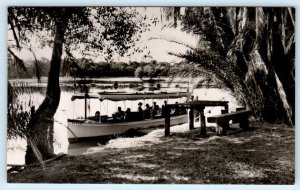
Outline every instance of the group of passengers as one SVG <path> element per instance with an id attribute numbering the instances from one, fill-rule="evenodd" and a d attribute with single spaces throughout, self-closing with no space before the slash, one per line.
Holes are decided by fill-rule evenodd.
<path id="1" fill-rule="evenodd" d="M 145 106 L 145 109 L 142 108 L 143 103 L 141 102 L 138 103 L 138 105 L 137 112 L 131 112 L 131 110 L 129 107 L 125 112 L 120 108 L 122 107 L 118 107 L 118 111 L 116 112 L 112 115 L 114 120 L 117 121 L 133 121 L 146 119 L 158 117 L 163 117 L 165 116 L 166 108 L 167 101 L 164 101 L 164 103 L 161 109 L 154 101 L 152 107 L 147 103 Z M 173 110 L 170 110 L 172 115 L 179 115 L 185 111 L 186 110 L 180 110 L 179 105 L 178 107 L 178 102 L 176 102 L 172 109 Z"/>

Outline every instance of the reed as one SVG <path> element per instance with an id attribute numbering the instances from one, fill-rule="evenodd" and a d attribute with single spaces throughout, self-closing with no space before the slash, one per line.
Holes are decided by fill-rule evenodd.
<path id="1" fill-rule="evenodd" d="M 34 93 L 37 93 L 35 88 L 28 87 L 24 84 L 20 85 L 16 87 L 12 86 L 8 81 L 8 105 L 7 110 L 8 108 L 7 115 L 8 122 L 7 133 L 7 139 L 11 139 L 15 137 L 20 137 L 26 139 L 29 147 L 31 148 L 33 152 L 35 157 L 42 166 L 44 168 L 43 158 L 41 154 L 36 145 L 31 137 L 29 124 L 33 116 L 33 112 L 37 101 L 35 99 Z"/>

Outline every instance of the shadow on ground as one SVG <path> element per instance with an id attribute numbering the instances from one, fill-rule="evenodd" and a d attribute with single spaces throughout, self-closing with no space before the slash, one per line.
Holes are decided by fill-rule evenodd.
<path id="1" fill-rule="evenodd" d="M 110 183 L 169 184 L 278 184 L 294 184 L 295 176 L 295 169 L 295 138 L 294 128 L 290 128 L 284 125 L 252 123 L 252 129 L 245 131 L 239 129 L 234 126 L 227 136 L 215 136 L 213 132 L 209 131 L 209 137 L 205 138 L 199 138 L 199 128 L 185 133 L 173 133 L 170 138 L 161 137 L 161 142 L 134 148 L 116 149 L 109 148 L 97 153 L 77 156 L 66 156 L 60 160 L 54 162 L 47 165 L 44 169 L 40 167 L 30 167 L 19 173 L 8 173 L 8 182 L 17 183 L 98 183 L 105 184 Z"/>

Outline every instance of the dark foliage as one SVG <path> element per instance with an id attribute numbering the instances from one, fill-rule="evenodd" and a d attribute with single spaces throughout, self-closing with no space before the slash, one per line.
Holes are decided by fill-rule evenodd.
<path id="1" fill-rule="evenodd" d="M 17 99 L 17 95 L 19 95 L 20 89 L 18 93 L 8 82 L 8 92 L 7 113 L 7 120 L 8 124 L 7 131 L 7 135 L 9 139 L 15 137 L 21 137 L 25 138 L 25 136 L 27 133 L 27 126 L 31 117 L 31 112 L 23 108 L 24 104 L 21 104 Z M 31 106 L 30 103 L 32 101 L 29 101 L 29 107 Z"/>
<path id="2" fill-rule="evenodd" d="M 137 76 L 136 73 L 140 68 L 149 67 L 148 64 L 150 63 L 140 62 L 131 62 L 127 63 L 121 62 L 95 62 L 90 59 L 81 58 L 74 61 L 67 59 L 65 59 L 62 66 L 61 75 L 62 76 L 84 77 L 117 77 L 128 76 L 132 77 Z M 169 63 L 160 62 L 162 63 L 157 63 L 154 69 L 156 69 L 156 73 L 151 76 L 155 77 L 159 75 L 162 76 L 167 76 L 170 67 Z M 147 74 L 144 74 L 143 77 L 151 77 Z"/>
<path id="3" fill-rule="evenodd" d="M 105 55 L 106 60 L 110 60 L 115 52 L 123 57 L 129 48 L 133 47 L 140 37 L 140 32 L 146 29 L 146 25 L 142 22 L 143 20 L 134 9 L 127 9 L 120 7 L 8 7 L 8 30 L 13 32 L 14 43 L 8 43 L 8 51 L 16 60 L 20 59 L 12 53 L 12 49 L 19 49 L 29 44 L 33 37 L 38 39 L 40 47 L 49 46 L 53 48 L 48 75 L 48 81 L 45 99 L 34 114 L 34 119 L 28 124 L 31 128 L 30 138 L 40 151 L 44 159 L 53 156 L 53 117 L 59 104 L 60 98 L 60 92 L 59 79 L 63 52 L 67 53 L 67 58 L 73 59 L 72 51 L 81 51 L 82 56 L 91 51 L 94 56 Z M 83 50 L 79 45 L 83 45 Z"/>
<path id="4" fill-rule="evenodd" d="M 251 108 L 256 116 L 270 122 L 274 122 L 279 121 L 287 123 L 292 126 L 295 118 L 295 91 L 294 68 L 295 46 L 295 10 L 289 7 L 285 8 L 239 7 L 185 7 L 185 13 L 181 15 L 175 8 L 165 8 L 167 17 L 173 15 L 174 21 L 178 22 L 177 18 L 181 18 L 180 22 L 184 32 L 185 31 L 201 37 L 197 48 L 191 48 L 185 54 L 175 54 L 188 62 L 196 64 L 202 70 L 206 71 L 220 80 L 234 93 L 239 101 Z M 266 110 L 274 110 L 274 112 L 269 112 Z"/>

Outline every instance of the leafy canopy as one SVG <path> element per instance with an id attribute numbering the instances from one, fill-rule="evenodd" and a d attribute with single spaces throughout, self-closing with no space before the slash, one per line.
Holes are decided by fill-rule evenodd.
<path id="1" fill-rule="evenodd" d="M 14 41 L 9 44 L 9 48 L 20 48 L 25 47 L 29 44 L 39 45 L 39 47 L 52 46 L 56 27 L 66 27 L 64 38 L 64 49 L 68 55 L 75 51 L 83 55 L 100 56 L 100 55 L 105 56 L 106 60 L 111 60 L 114 54 L 124 56 L 129 49 L 134 46 L 136 42 L 140 39 L 142 32 L 146 30 L 147 26 L 144 22 L 144 18 L 138 14 L 136 10 L 132 8 L 114 7 L 8 7 L 8 25 L 13 35 Z"/>

